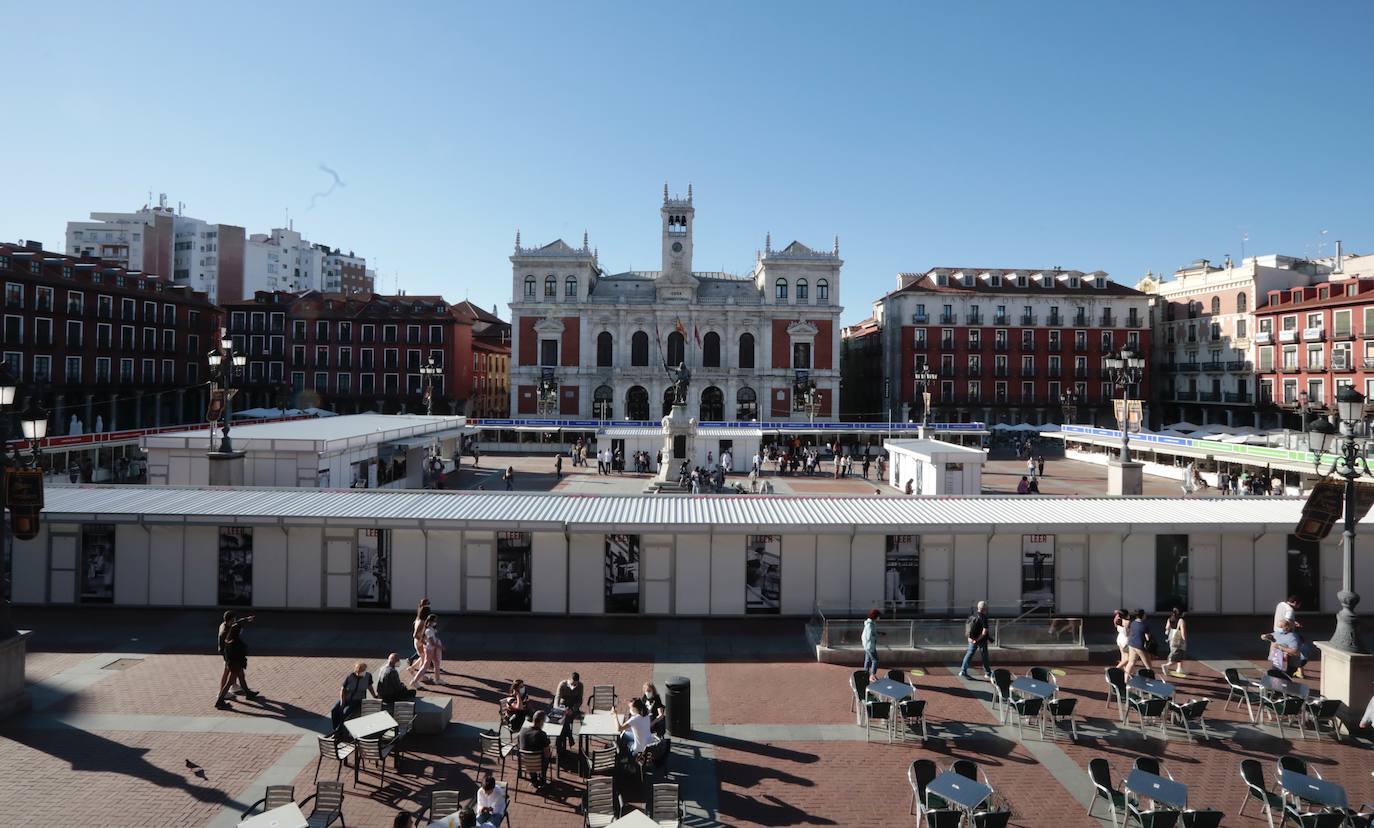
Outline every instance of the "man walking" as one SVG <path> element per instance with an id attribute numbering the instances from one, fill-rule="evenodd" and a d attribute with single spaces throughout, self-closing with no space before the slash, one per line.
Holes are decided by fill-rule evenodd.
<path id="1" fill-rule="evenodd" d="M 563 459 L 560 451 L 560 453 L 556 455 L 555 466 L 556 479 L 561 480 L 562 473 Z"/>
<path id="2" fill-rule="evenodd" d="M 507 470 L 503 473 L 502 478 L 505 484 L 505 491 L 513 491 L 513 481 L 515 474 L 512 466 L 508 466 Z"/>
<path id="3" fill-rule="evenodd" d="M 1146 668 L 1152 668 L 1150 651 L 1152 635 L 1146 620 L 1146 612 L 1142 609 L 1137 609 L 1127 629 L 1128 657 L 1124 671 L 1126 675 L 1130 676 L 1137 660 Z"/>
<path id="4" fill-rule="evenodd" d="M 861 640 L 864 651 L 864 670 L 870 675 L 870 681 L 877 681 L 879 664 L 877 649 L 877 639 L 879 635 L 876 629 L 876 621 L 880 615 L 879 610 L 875 609 L 870 610 L 864 623 Z"/>
<path id="5" fill-rule="evenodd" d="M 968 646 L 959 671 L 959 678 L 969 679 L 968 669 L 976 651 L 982 650 L 982 663 L 985 676 L 990 679 L 992 674 L 990 668 L 988 648 L 989 642 L 987 607 L 986 601 L 979 601 L 976 606 L 975 611 L 966 621 L 965 629 Z"/>

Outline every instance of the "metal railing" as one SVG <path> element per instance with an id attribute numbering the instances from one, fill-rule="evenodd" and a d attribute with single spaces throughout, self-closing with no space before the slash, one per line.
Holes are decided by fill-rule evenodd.
<path id="1" fill-rule="evenodd" d="M 888 602 L 884 608 L 884 617 L 874 623 L 883 648 L 907 649 L 928 648 L 963 648 L 967 646 L 965 634 L 965 617 L 956 617 L 958 612 L 946 607 L 925 609 L 920 601 Z M 989 617 L 989 627 L 994 646 L 1006 648 L 1054 647 L 1084 647 L 1083 618 L 1058 616 L 1039 604 L 1024 610 L 1018 607 L 991 608 L 991 612 L 1020 613 L 1012 617 Z M 815 642 L 826 648 L 861 649 L 865 610 L 852 607 L 823 608 L 816 606 L 809 627 Z M 909 612 L 913 617 L 900 618 Z"/>

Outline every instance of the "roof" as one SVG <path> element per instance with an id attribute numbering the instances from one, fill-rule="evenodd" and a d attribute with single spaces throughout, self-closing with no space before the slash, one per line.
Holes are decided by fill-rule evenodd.
<path id="1" fill-rule="evenodd" d="M 884 441 L 884 447 L 890 450 L 894 449 L 922 455 L 965 455 L 979 457 L 981 463 L 986 457 L 986 453 L 980 448 L 969 447 L 943 441 L 930 439 L 890 439 Z"/>
<path id="2" fill-rule="evenodd" d="M 235 424 L 230 435 L 237 449 L 251 451 L 336 451 L 349 447 L 394 441 L 422 435 L 434 436 L 438 433 L 466 426 L 466 417 L 366 413 L 323 418 L 252 424 Z M 143 443 L 144 449 L 203 449 L 207 443 L 207 427 L 145 436 Z"/>
<path id="3" fill-rule="evenodd" d="M 429 490 L 381 490 L 49 485 L 46 491 L 45 524 L 78 521 L 163 523 L 282 524 L 430 529 L 441 528 L 601 531 L 749 532 L 762 529 L 881 533 L 891 530 L 982 534 L 997 529 L 1039 532 L 1109 530 L 1114 533 L 1208 531 L 1289 531 L 1301 517 L 1303 498 L 1090 498 L 1035 496 L 932 497 L 577 495 Z"/>
<path id="4" fill-rule="evenodd" d="M 1027 268 L 1023 269 L 936 267 L 924 272 L 904 272 L 899 274 L 904 286 L 886 294 L 883 298 L 905 293 L 1028 295 L 1047 295 L 1066 294 L 1092 296 L 1122 296 L 1145 297 L 1143 292 L 1106 278 L 1105 287 L 1094 287 L 1094 279 L 1107 276 L 1101 271 L 1087 272 L 1049 268 Z M 1029 276 L 1026 287 L 1017 287 L 1015 280 L 1017 276 Z M 1072 277 L 1080 278 L 1079 288 L 1070 287 L 1067 280 Z M 1042 280 L 1053 278 L 1056 282 L 1053 288 L 1042 287 Z M 937 278 L 942 275 L 950 278 L 945 286 L 937 285 Z M 1000 286 L 995 287 L 991 284 L 993 275 L 1001 278 Z M 964 277 L 970 275 L 974 277 L 972 285 L 965 284 Z"/>
<path id="5" fill-rule="evenodd" d="M 490 323 L 509 324 L 498 316 L 491 312 L 487 311 L 468 300 L 464 300 L 453 305 L 453 311 L 457 314 L 469 317 L 477 321 Z"/>
<path id="6" fill-rule="evenodd" d="M 762 438 L 763 432 L 762 428 L 715 427 L 699 427 L 696 431 L 696 438 Z M 608 426 L 603 430 L 606 437 L 615 439 L 641 437 L 657 438 L 661 439 L 667 435 L 662 427 L 636 426 Z"/>

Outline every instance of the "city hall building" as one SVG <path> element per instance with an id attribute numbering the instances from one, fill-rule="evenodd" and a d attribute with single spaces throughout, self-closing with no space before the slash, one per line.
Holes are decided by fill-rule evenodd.
<path id="1" fill-rule="evenodd" d="M 741 420 L 833 420 L 838 416 L 841 259 L 837 239 L 831 251 L 815 250 L 795 241 L 780 250 L 773 249 L 770 233 L 749 274 L 693 271 L 694 209 L 690 186 L 686 198 L 670 197 L 665 183 L 661 210 L 662 270 L 606 273 L 585 235 L 580 249 L 559 240 L 537 247 L 522 247 L 518 232 L 513 256 L 511 414 L 608 421 L 648 421 L 664 417 L 672 403 L 672 381 L 665 366 L 685 365 L 691 372 L 689 412 L 703 422 Z"/>

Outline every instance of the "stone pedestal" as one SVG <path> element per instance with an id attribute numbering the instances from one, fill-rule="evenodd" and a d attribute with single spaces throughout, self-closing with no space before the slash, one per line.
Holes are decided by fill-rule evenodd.
<path id="1" fill-rule="evenodd" d="M 689 416 L 685 405 L 674 405 L 670 414 L 662 419 L 664 438 L 662 451 L 664 459 L 655 478 L 655 482 L 662 484 L 671 481 L 676 482 L 678 478 L 678 471 L 684 459 L 691 468 L 695 459 L 694 443 L 697 426 L 696 419 Z M 681 442 L 682 451 L 674 450 Z"/>
<path id="2" fill-rule="evenodd" d="M 1321 652 L 1321 679 L 1320 692 L 1323 697 L 1340 699 L 1343 703 L 1339 715 L 1351 732 L 1356 729 L 1374 690 L 1374 655 L 1350 653 L 1331 646 L 1330 641 L 1317 641 L 1316 645 Z"/>
<path id="3" fill-rule="evenodd" d="M 1143 464 L 1136 462 L 1122 462 L 1118 460 L 1113 460 L 1108 462 L 1108 488 L 1107 492 L 1109 496 L 1138 496 L 1143 494 Z"/>
<path id="4" fill-rule="evenodd" d="M 17 635 L 0 642 L 0 720 L 24 711 L 30 707 L 31 701 L 25 690 L 25 669 L 26 641 L 33 631 L 19 631 Z"/>
<path id="5" fill-rule="evenodd" d="M 209 452 L 208 485 L 213 486 L 243 486 L 245 477 L 245 451 L 234 451 L 232 452 Z"/>

